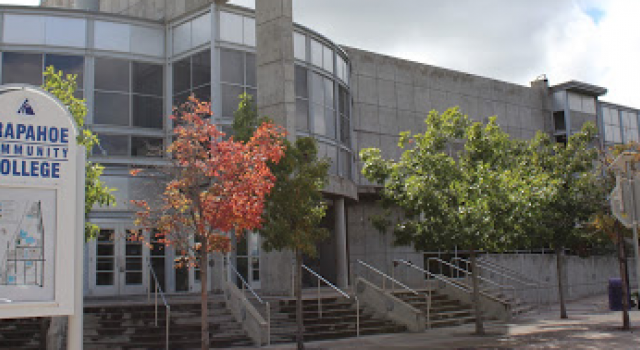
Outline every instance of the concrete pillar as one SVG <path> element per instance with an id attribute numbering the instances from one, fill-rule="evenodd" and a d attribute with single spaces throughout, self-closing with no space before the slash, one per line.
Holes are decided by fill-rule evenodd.
<path id="1" fill-rule="evenodd" d="M 269 117 L 288 131 L 290 140 L 295 140 L 295 110 L 294 77 L 293 32 L 292 9 L 292 0 L 261 0 L 256 2 L 257 73 L 258 87 L 258 107 L 259 115 Z"/>
<path id="2" fill-rule="evenodd" d="M 345 217 L 345 202 L 344 198 L 339 198 L 334 200 L 335 220 L 336 255 L 336 260 L 337 276 L 336 280 L 338 288 L 344 288 L 348 287 L 348 271 L 347 248 L 346 220 Z"/>
<path id="3" fill-rule="evenodd" d="M 256 37 L 257 41 L 256 54 L 258 94 L 258 112 L 260 116 L 267 116 L 286 129 L 290 141 L 295 141 L 295 109 L 294 76 L 293 33 L 292 6 L 292 0 L 258 0 L 256 4 Z M 292 292 L 292 278 L 293 274 L 292 263 L 293 253 L 289 251 L 261 252 L 261 292 L 267 295 L 286 295 Z"/>

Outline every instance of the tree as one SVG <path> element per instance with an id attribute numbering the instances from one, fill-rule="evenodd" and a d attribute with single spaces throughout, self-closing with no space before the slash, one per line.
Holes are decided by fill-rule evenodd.
<path id="1" fill-rule="evenodd" d="M 75 94 L 77 86 L 76 79 L 77 75 L 68 75 L 64 76 L 62 71 L 55 71 L 54 66 L 48 66 L 44 73 L 44 80 L 43 89 L 53 95 L 65 105 L 73 117 L 79 132 L 77 139 L 78 144 L 85 147 L 87 157 L 88 159 L 94 146 L 99 145 L 99 141 L 95 134 L 85 126 L 85 119 L 87 111 L 85 100 L 76 98 Z M 95 205 L 104 206 L 115 205 L 115 198 L 112 193 L 114 190 L 107 187 L 100 178 L 105 168 L 100 164 L 87 159 L 85 167 L 85 217 L 88 215 Z M 90 239 L 95 237 L 99 230 L 98 226 L 85 220 L 85 239 Z"/>
<path id="2" fill-rule="evenodd" d="M 173 118 L 178 126 L 174 128 L 175 139 L 167 151 L 170 155 L 171 166 L 163 171 L 161 175 L 167 182 L 161 197 L 164 204 L 152 210 L 151 204 L 144 200 L 134 202 L 140 209 L 136 214 L 136 224 L 144 228 L 157 231 L 162 243 L 174 246 L 183 256 L 183 264 L 200 268 L 201 288 L 201 305 L 202 349 L 209 349 L 208 296 L 208 268 L 209 254 L 213 252 L 229 252 L 230 246 L 229 231 L 238 235 L 247 230 L 254 230 L 261 226 L 265 198 L 274 185 L 275 178 L 266 162 L 278 163 L 284 154 L 282 142 L 283 132 L 271 123 L 263 123 L 247 142 L 237 142 L 231 137 L 225 141 L 225 135 L 206 119 L 211 115 L 210 103 L 202 102 L 191 96 L 187 102 L 174 111 Z M 137 175 L 141 170 L 137 169 L 132 174 Z M 154 169 L 146 173 L 153 173 L 159 169 Z"/>
<path id="3" fill-rule="evenodd" d="M 556 256 L 557 278 L 558 293 L 560 302 L 560 317 L 564 319 L 568 318 L 566 308 L 562 272 L 564 249 L 583 245 L 590 240 L 588 232 L 582 227 L 601 207 L 606 194 L 600 183 L 601 179 L 596 167 L 598 158 L 598 149 L 593 145 L 597 131 L 592 123 L 586 123 L 580 131 L 570 136 L 566 144 L 556 142 L 548 135 L 539 132 L 536 137 L 530 144 L 530 150 L 533 164 L 548 176 L 553 182 L 555 188 L 548 202 L 538 213 L 536 229 L 531 231 L 536 235 L 529 241 L 535 245 L 545 244 L 554 249 Z"/>
<path id="4" fill-rule="evenodd" d="M 325 216 L 326 208 L 321 191 L 325 185 L 329 164 L 328 160 L 318 160 L 315 139 L 308 137 L 297 138 L 293 144 L 282 138 L 286 150 L 283 159 L 277 164 L 271 162 L 270 166 L 277 180 L 274 187 L 267 197 L 263 220 L 264 224 L 260 231 L 265 251 L 290 250 L 294 252 L 296 264 L 295 284 L 297 332 L 296 339 L 298 349 L 304 349 L 301 289 L 302 283 L 302 263 L 303 255 L 316 256 L 316 243 L 328 236 L 327 230 L 319 227 L 321 220 Z M 235 114 L 234 129 L 237 137 L 242 140 L 247 140 L 258 120 L 257 113 L 250 97 L 243 94 L 238 110 Z"/>
<path id="5" fill-rule="evenodd" d="M 552 190 L 545 176 L 526 164 L 525 149 L 523 142 L 512 140 L 499 127 L 493 117 L 485 126 L 478 122 L 472 122 L 455 107 L 441 114 L 435 111 L 430 112 L 426 120 L 427 130 L 422 134 L 400 133 L 399 146 L 406 149 L 398 161 L 382 159 L 380 149 L 363 149 L 360 154 L 364 164 L 362 172 L 367 179 L 384 185 L 380 195 L 385 206 L 397 206 L 404 211 L 404 219 L 394 227 L 395 243 L 404 245 L 413 244 L 417 250 L 450 249 L 456 245 L 471 251 L 473 301 L 476 321 L 476 334 L 484 334 L 476 260 L 476 250 L 498 251 L 516 245 L 533 218 L 532 212 L 538 209 Z M 457 152 L 447 151 L 460 145 L 461 150 Z"/>

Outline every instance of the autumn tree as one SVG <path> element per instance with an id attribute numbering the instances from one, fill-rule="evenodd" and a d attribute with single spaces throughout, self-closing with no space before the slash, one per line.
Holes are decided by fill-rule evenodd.
<path id="1" fill-rule="evenodd" d="M 262 216 L 264 224 L 260 230 L 265 250 L 290 250 L 294 252 L 296 264 L 295 283 L 297 332 L 296 339 L 298 349 L 304 349 L 302 306 L 302 267 L 303 255 L 316 256 L 316 243 L 328 236 L 328 231 L 320 227 L 320 223 L 325 214 L 327 207 L 321 192 L 325 184 L 330 163 L 324 159 L 318 159 L 316 141 L 309 137 L 302 137 L 291 143 L 283 137 L 281 141 L 285 147 L 285 154 L 279 163 L 270 163 L 271 169 L 277 180 L 271 192 L 267 195 L 265 209 Z M 243 95 L 238 109 L 234 115 L 234 132 L 239 140 L 248 142 L 258 123 L 257 112 L 250 96 Z"/>
<path id="2" fill-rule="evenodd" d="M 285 135 L 281 129 L 270 123 L 261 124 L 247 142 L 237 142 L 232 137 L 228 138 L 207 118 L 211 115 L 210 102 L 201 102 L 192 96 L 185 104 L 174 110 L 173 118 L 176 125 L 174 129 L 175 139 L 167 149 L 171 166 L 161 171 L 161 177 L 167 181 L 162 196 L 162 205 L 156 208 L 145 200 L 134 202 L 140 208 L 136 215 L 136 224 L 144 228 L 157 231 L 162 243 L 173 246 L 183 257 L 183 264 L 200 268 L 201 288 L 201 303 L 202 349 L 209 349 L 208 263 L 211 252 L 227 252 L 231 249 L 229 232 L 237 234 L 260 228 L 263 222 L 262 214 L 265 207 L 265 198 L 274 186 L 275 177 L 268 166 L 267 162 L 278 163 L 284 154 L 282 139 Z M 146 170 L 152 175 L 159 169 Z"/>
<path id="3" fill-rule="evenodd" d="M 112 193 L 114 190 L 107 187 L 100 178 L 105 168 L 100 164 L 89 159 L 92 150 L 95 146 L 99 145 L 99 141 L 95 134 L 85 126 L 85 119 L 87 112 L 86 104 L 84 99 L 78 99 L 75 95 L 77 87 L 77 75 L 64 75 L 62 71 L 56 71 L 53 66 L 48 66 L 44 73 L 44 83 L 42 88 L 53 95 L 65 105 L 73 117 L 78 129 L 78 133 L 77 140 L 78 144 L 85 147 L 87 158 L 85 169 L 85 217 L 89 214 L 95 205 L 102 206 L 107 206 L 115 204 L 115 198 Z M 89 239 L 94 238 L 99 230 L 98 226 L 85 220 L 85 239 Z"/>
<path id="4" fill-rule="evenodd" d="M 560 318 L 568 318 L 565 300 L 565 294 L 562 275 L 563 258 L 565 249 L 584 245 L 591 240 L 588 233 L 583 227 L 595 213 L 600 210 L 607 193 L 601 185 L 601 173 L 597 170 L 598 150 L 594 144 L 597 131 L 593 123 L 586 123 L 580 131 L 570 136 L 566 143 L 559 143 L 546 134 L 538 133 L 536 137 L 530 144 L 530 158 L 536 168 L 545 173 L 554 185 L 555 189 L 552 193 L 547 204 L 537 214 L 535 230 L 531 231 L 531 244 L 538 247 L 542 245 L 551 247 L 556 252 L 557 283 L 560 306 Z"/>
<path id="5" fill-rule="evenodd" d="M 476 323 L 476 334 L 484 334 L 476 260 L 476 251 L 498 251 L 516 246 L 524 234 L 524 228 L 531 226 L 532 212 L 538 210 L 552 191 L 546 176 L 527 164 L 525 154 L 526 148 L 522 142 L 510 139 L 497 125 L 494 117 L 485 125 L 479 122 L 473 122 L 454 107 L 441 114 L 431 111 L 425 121 L 427 128 L 423 134 L 400 133 L 399 146 L 405 149 L 399 160 L 383 159 L 378 148 L 363 149 L 360 154 L 364 164 L 362 172 L 366 178 L 383 186 L 380 194 L 384 205 L 398 207 L 404 212 L 404 218 L 394 226 L 395 244 L 412 245 L 418 250 L 450 249 L 456 245 L 471 252 L 472 294 Z"/>

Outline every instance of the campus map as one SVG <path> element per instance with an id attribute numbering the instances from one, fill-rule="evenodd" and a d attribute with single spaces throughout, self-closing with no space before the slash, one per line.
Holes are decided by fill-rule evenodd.
<path id="1" fill-rule="evenodd" d="M 44 254 L 45 236 L 42 212 L 42 202 L 26 199 L 14 199 L 0 199 L 0 285 L 27 286 L 44 286 Z"/>

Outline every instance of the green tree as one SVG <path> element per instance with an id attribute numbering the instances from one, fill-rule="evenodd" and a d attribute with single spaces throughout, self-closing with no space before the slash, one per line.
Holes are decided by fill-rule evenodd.
<path id="1" fill-rule="evenodd" d="M 405 149 L 399 161 L 382 159 L 380 149 L 362 149 L 360 156 L 364 162 L 363 173 L 366 178 L 384 186 L 380 193 L 385 206 L 396 206 L 404 211 L 405 218 L 394 227 L 396 243 L 404 245 L 413 244 L 417 250 L 450 249 L 456 245 L 471 251 L 473 301 L 475 312 L 477 334 L 484 334 L 476 260 L 476 250 L 498 251 L 516 246 L 533 217 L 532 212 L 538 210 L 552 190 L 545 176 L 526 164 L 526 148 L 522 142 L 512 140 L 499 127 L 493 118 L 484 126 L 479 122 L 472 122 L 455 107 L 440 114 L 435 111 L 430 112 L 426 120 L 427 130 L 422 134 L 401 133 L 399 146 Z M 461 148 L 457 153 L 449 150 L 457 147 Z"/>
<path id="2" fill-rule="evenodd" d="M 67 108 L 73 117 L 79 132 L 77 139 L 78 144 L 85 147 L 87 158 L 85 172 L 85 218 L 95 205 L 104 206 L 115 205 L 115 198 L 112 193 L 115 189 L 108 188 L 100 178 L 105 168 L 101 164 L 88 160 L 94 146 L 98 145 L 99 141 L 95 134 L 85 126 L 85 119 L 87 111 L 85 100 L 76 98 L 74 94 L 77 88 L 76 75 L 68 75 L 64 76 L 62 71 L 55 71 L 54 66 L 48 66 L 44 73 L 44 80 L 43 89 L 58 98 Z M 99 230 L 98 226 L 85 220 L 85 239 L 90 239 L 95 237 Z"/>
<path id="3" fill-rule="evenodd" d="M 529 241 L 534 246 L 546 245 L 554 249 L 556 255 L 557 283 L 560 305 L 560 317 L 564 319 L 568 317 L 566 308 L 562 272 L 564 250 L 568 248 L 577 248 L 588 244 L 592 239 L 589 233 L 582 225 L 588 222 L 594 214 L 600 210 L 607 193 L 601 183 L 601 174 L 597 171 L 598 151 L 594 144 L 597 131 L 594 125 L 587 122 L 580 131 L 570 136 L 566 144 L 556 142 L 548 134 L 538 133 L 533 141 L 529 144 L 532 163 L 550 178 L 555 188 L 547 204 L 538 213 L 537 224 L 531 232 L 534 234 Z"/>
<path id="4" fill-rule="evenodd" d="M 317 155 L 317 148 L 315 140 L 309 137 L 302 137 L 292 143 L 284 138 L 285 155 L 278 163 L 269 165 L 277 179 L 274 187 L 267 197 L 263 214 L 263 225 L 259 232 L 263 239 L 263 246 L 266 251 L 281 250 L 290 250 L 294 252 L 296 261 L 295 284 L 297 332 L 296 338 L 298 349 L 304 349 L 301 289 L 302 283 L 302 263 L 303 255 L 316 256 L 316 243 L 328 236 L 328 230 L 318 227 L 327 209 L 321 191 L 325 184 L 330 163 L 326 159 L 318 160 Z M 258 123 L 257 112 L 250 96 L 243 95 L 237 111 L 234 115 L 234 131 L 237 139 L 244 142 L 248 141 Z"/>

